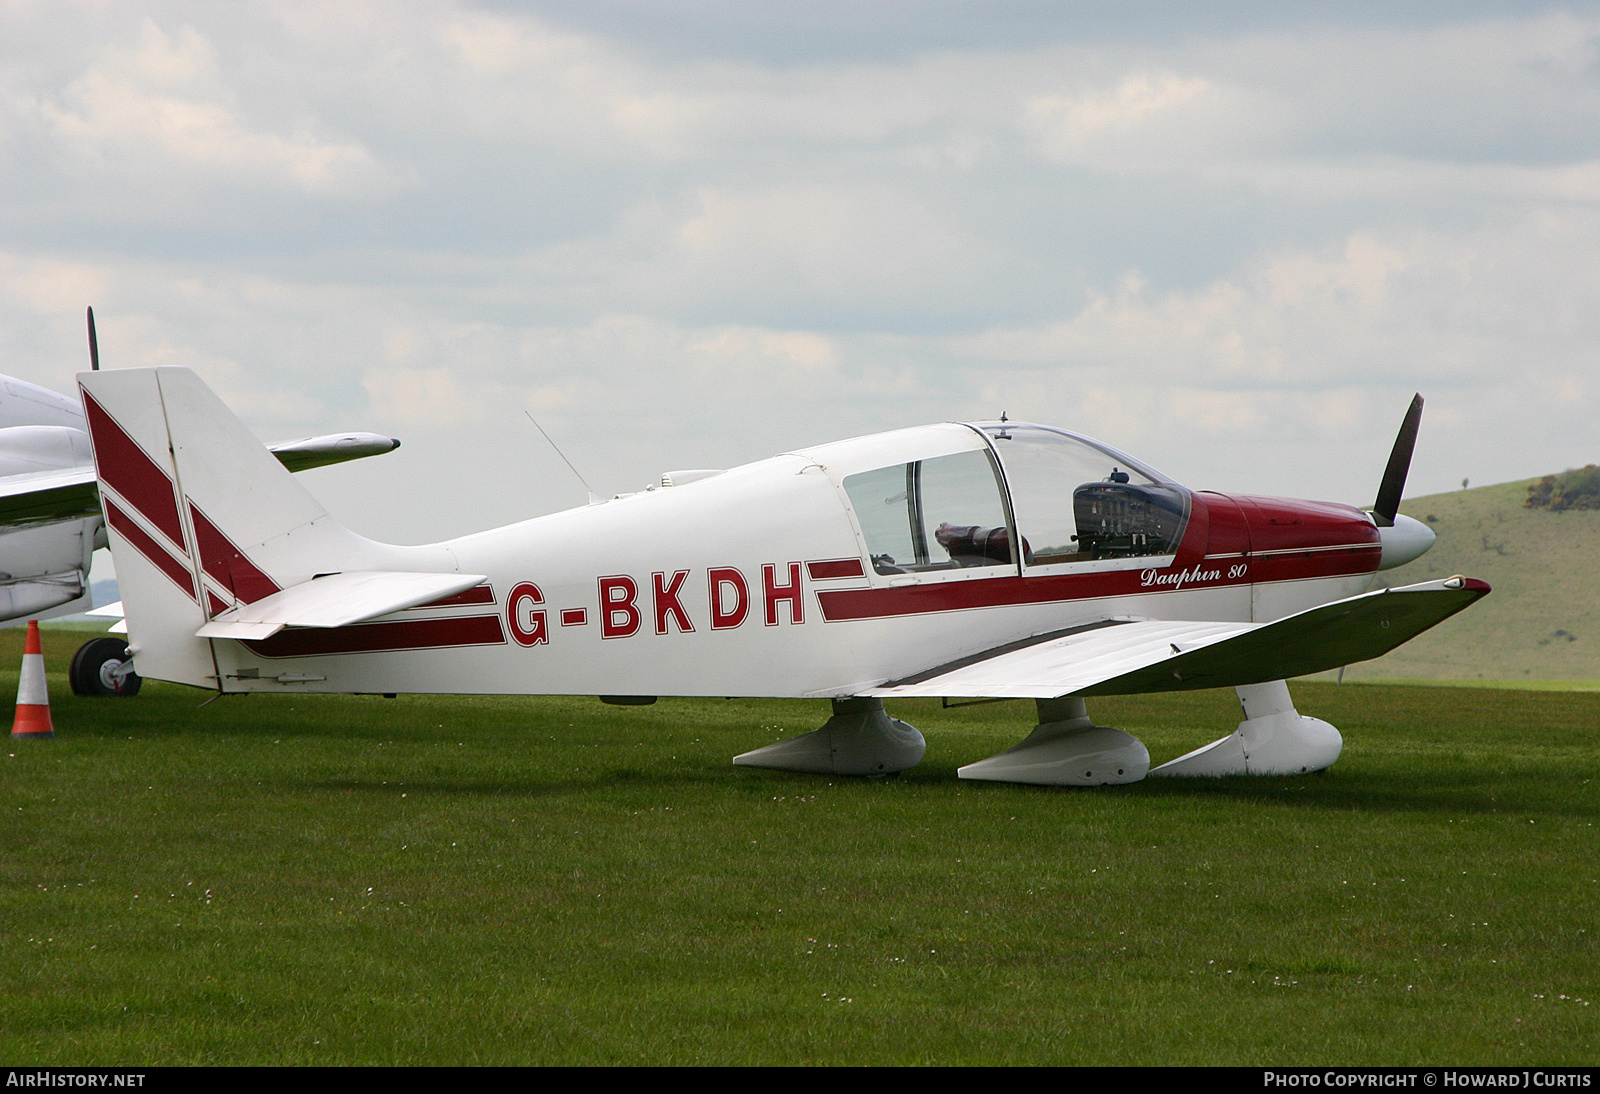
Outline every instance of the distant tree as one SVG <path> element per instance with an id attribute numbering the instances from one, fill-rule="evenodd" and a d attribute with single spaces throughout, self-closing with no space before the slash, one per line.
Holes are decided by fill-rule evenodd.
<path id="1" fill-rule="evenodd" d="M 1548 475 L 1528 487 L 1528 496 L 1524 503 L 1524 507 L 1549 507 L 1551 495 L 1556 484 L 1556 475 Z"/>
<path id="2" fill-rule="evenodd" d="M 1541 507 L 1556 511 L 1579 509 L 1600 509 L 1600 466 L 1592 464 L 1579 469 L 1567 471 L 1558 475 L 1547 475 L 1529 487 L 1525 507 Z"/>

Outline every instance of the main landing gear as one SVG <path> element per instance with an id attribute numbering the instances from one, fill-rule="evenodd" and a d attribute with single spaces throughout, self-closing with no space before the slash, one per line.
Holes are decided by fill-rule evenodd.
<path id="1" fill-rule="evenodd" d="M 957 769 L 963 779 L 1050 785 L 1086 786 L 1131 783 L 1150 776 L 1288 775 L 1321 770 L 1336 762 L 1342 750 L 1342 736 L 1330 723 L 1298 714 L 1285 682 L 1281 680 L 1235 688 L 1245 717 L 1234 733 L 1152 769 L 1145 744 L 1124 731 L 1095 725 L 1082 698 L 1037 699 L 1038 724 L 1025 740 L 1007 751 Z M 825 774 L 866 776 L 894 774 L 916 765 L 926 749 L 922 735 L 907 723 L 888 717 L 879 698 L 833 699 L 833 717 L 820 729 L 734 757 L 736 765 Z"/>
<path id="2" fill-rule="evenodd" d="M 81 696 L 110 696 L 130 698 L 136 695 L 140 689 L 142 681 L 135 671 L 127 642 L 121 638 L 103 637 L 90 640 L 79 647 L 71 662 L 69 676 L 74 694 Z"/>
<path id="3" fill-rule="evenodd" d="M 736 765 L 835 775 L 878 776 L 896 774 L 920 763 L 926 748 L 922 734 L 908 723 L 887 717 L 881 698 L 851 698 L 832 700 L 833 716 L 820 729 L 736 756 L 732 762 Z"/>
<path id="4" fill-rule="evenodd" d="M 1084 786 L 1129 783 L 1143 779 L 1150 768 L 1149 754 L 1143 743 L 1124 731 L 1095 725 L 1089 716 L 1083 698 L 1072 697 L 1036 701 L 1039 722 L 1028 737 L 1008 751 L 957 769 L 962 779 L 1014 782 L 1041 785 L 1069 785 Z"/>

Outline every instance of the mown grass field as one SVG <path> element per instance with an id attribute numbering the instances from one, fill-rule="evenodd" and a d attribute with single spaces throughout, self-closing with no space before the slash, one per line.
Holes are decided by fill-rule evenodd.
<path id="1" fill-rule="evenodd" d="M 1345 684 L 1296 684 L 1300 707 L 1342 727 L 1347 751 L 1332 771 L 1315 777 L 1156 782 L 1086 791 L 959 783 L 954 768 L 1011 745 L 1032 721 L 1029 704 L 893 706 L 929 736 L 928 760 L 899 780 L 857 782 L 732 768 L 732 754 L 821 723 L 822 702 L 667 700 L 647 708 L 606 707 L 591 699 L 230 697 L 200 709 L 201 693 L 153 684 L 135 701 L 74 699 L 61 671 L 80 635 L 46 635 L 58 740 L 10 743 L 0 755 L 0 1059 L 9 1064 L 367 1063 L 882 1063 L 1593 1064 L 1600 1056 L 1599 694 Z M 1100 721 L 1138 733 L 1159 762 L 1232 729 L 1238 708 L 1229 692 L 1095 702 Z M 20 632 L 0 635 L 0 694 L 14 687 Z"/>

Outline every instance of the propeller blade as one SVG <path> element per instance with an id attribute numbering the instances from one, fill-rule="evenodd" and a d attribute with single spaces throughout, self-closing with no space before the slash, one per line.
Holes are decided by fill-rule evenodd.
<path id="1" fill-rule="evenodd" d="M 1421 394 L 1415 394 L 1396 438 L 1373 508 L 1373 513 L 1379 527 L 1393 527 L 1408 472 L 1419 427 L 1423 404 Z"/>
<path id="2" fill-rule="evenodd" d="M 99 371 L 99 360 L 97 336 L 92 306 L 87 308 L 87 324 L 91 365 L 91 370 Z"/>

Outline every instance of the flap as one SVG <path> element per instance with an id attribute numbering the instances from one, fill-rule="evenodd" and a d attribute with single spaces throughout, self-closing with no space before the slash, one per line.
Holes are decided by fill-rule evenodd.
<path id="1" fill-rule="evenodd" d="M 241 605 L 215 617 L 196 632 L 198 637 L 254 640 L 268 637 L 287 626 L 329 628 L 345 626 L 454 595 L 483 583 L 484 575 L 420 572 L 359 571 L 323 575 L 246 605 Z"/>
<path id="2" fill-rule="evenodd" d="M 1020 649 L 1014 643 L 985 655 L 862 693 L 878 697 L 930 696 L 1051 698 L 1067 695 L 1131 694 L 1244 685 L 1300 676 L 1378 657 L 1461 610 L 1491 590 L 1482 580 L 1455 578 L 1369 593 L 1328 604 L 1268 624 L 1173 621 L 1104 621 L 1061 634 L 1037 636 Z"/>

